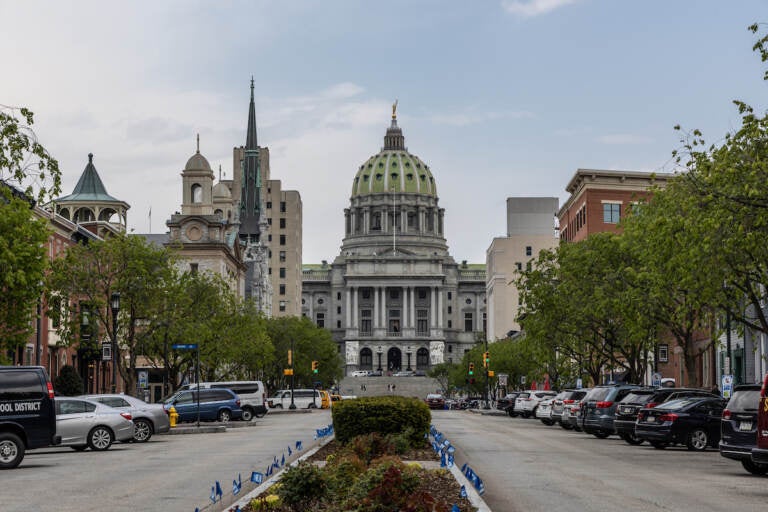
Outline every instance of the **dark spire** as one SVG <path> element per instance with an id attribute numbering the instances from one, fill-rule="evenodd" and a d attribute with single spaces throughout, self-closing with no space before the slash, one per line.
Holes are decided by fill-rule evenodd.
<path id="1" fill-rule="evenodd" d="M 405 148 L 404 139 L 401 128 L 397 124 L 396 108 L 397 108 L 398 101 L 396 100 L 392 107 L 392 117 L 391 124 L 386 133 L 384 140 L 384 150 L 401 150 Z"/>
<path id="2" fill-rule="evenodd" d="M 248 121 L 247 132 L 247 139 L 245 149 L 257 149 L 257 143 L 256 120 L 255 114 L 254 91 L 254 80 L 252 76 L 251 81 L 251 90 Z"/>

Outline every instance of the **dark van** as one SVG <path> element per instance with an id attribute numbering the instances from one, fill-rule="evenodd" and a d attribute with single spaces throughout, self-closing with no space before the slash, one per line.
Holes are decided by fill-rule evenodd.
<path id="1" fill-rule="evenodd" d="M 61 438 L 56 433 L 56 421 L 53 386 L 44 367 L 32 366 L 0 366 L 0 469 L 9 469 L 17 467 L 23 460 L 26 450 L 60 444 Z"/>

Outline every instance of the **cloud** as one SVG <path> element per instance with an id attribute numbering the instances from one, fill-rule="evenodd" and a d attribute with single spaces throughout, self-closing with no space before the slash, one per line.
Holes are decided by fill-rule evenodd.
<path id="1" fill-rule="evenodd" d="M 603 144 L 612 145 L 631 145 L 648 144 L 654 142 L 651 138 L 646 136 L 631 134 L 610 134 L 597 137 L 596 141 Z"/>
<path id="2" fill-rule="evenodd" d="M 431 116 L 430 119 L 433 123 L 459 127 L 481 124 L 501 119 L 530 119 L 536 117 L 533 113 L 525 111 L 493 112 L 473 112 L 469 111 L 463 113 L 439 114 Z"/>
<path id="3" fill-rule="evenodd" d="M 529 18 L 548 13 L 558 8 L 575 3 L 579 0 L 504 0 L 502 3 L 503 8 L 508 12 L 519 17 Z"/>

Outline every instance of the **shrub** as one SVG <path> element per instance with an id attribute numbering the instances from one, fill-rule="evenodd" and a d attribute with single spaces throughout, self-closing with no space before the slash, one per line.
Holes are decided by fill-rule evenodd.
<path id="1" fill-rule="evenodd" d="M 355 437 L 376 432 L 383 434 L 400 434 L 408 432 L 408 440 L 413 447 L 422 444 L 425 435 L 428 431 L 431 420 L 431 414 L 427 405 L 420 399 L 392 396 L 366 397 L 353 400 L 347 400 L 336 403 L 332 409 L 333 426 L 337 440 L 343 444 L 347 443 Z"/>
<path id="2" fill-rule="evenodd" d="M 367 471 L 359 477 L 349 491 L 348 505 L 357 505 L 352 509 L 362 512 L 375 512 L 385 510 L 399 510 L 401 505 L 405 503 L 408 497 L 418 487 L 420 480 L 418 474 L 419 468 L 406 466 L 395 457 L 385 456 L 373 462 Z"/>
<path id="3" fill-rule="evenodd" d="M 280 486 L 277 492 L 282 502 L 288 506 L 293 510 L 308 510 L 311 503 L 323 498 L 326 492 L 326 485 L 321 469 L 307 462 L 303 462 L 287 470 L 281 479 Z"/>
<path id="4" fill-rule="evenodd" d="M 55 390 L 58 395 L 67 396 L 75 396 L 83 393 L 83 382 L 79 375 L 73 366 L 69 365 L 65 365 L 61 369 L 59 376 L 55 380 Z"/>

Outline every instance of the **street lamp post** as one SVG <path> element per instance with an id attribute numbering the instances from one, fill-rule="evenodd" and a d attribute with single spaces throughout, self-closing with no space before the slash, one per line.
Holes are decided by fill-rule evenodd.
<path id="1" fill-rule="evenodd" d="M 291 371 L 291 401 L 289 409 L 293 410 L 297 408 L 294 402 L 294 373 L 293 369 L 294 367 L 293 360 L 293 356 L 294 342 L 292 337 L 291 342 L 291 347 L 289 360 L 289 364 Z"/>
<path id="2" fill-rule="evenodd" d="M 412 348 L 413 347 L 409 346 L 407 348 L 407 371 L 411 371 L 411 356 Z"/>
<path id="3" fill-rule="evenodd" d="M 378 363 L 377 371 L 382 371 L 381 361 L 382 357 L 383 348 L 380 345 L 377 347 Z"/>
<path id="4" fill-rule="evenodd" d="M 116 394 L 117 384 L 117 375 L 118 367 L 117 369 L 118 359 L 117 354 L 118 350 L 117 345 L 117 319 L 120 308 L 120 292 L 113 292 L 110 299 L 110 303 L 112 315 L 112 366 L 113 364 L 112 373 L 112 379 L 111 392 Z"/>
<path id="5" fill-rule="evenodd" d="M 483 363 L 485 376 L 484 395 L 484 409 L 490 409 L 489 396 L 489 365 L 484 358 Z M 484 357 L 488 352 L 488 341 L 486 335 L 485 344 L 485 350 Z"/>

